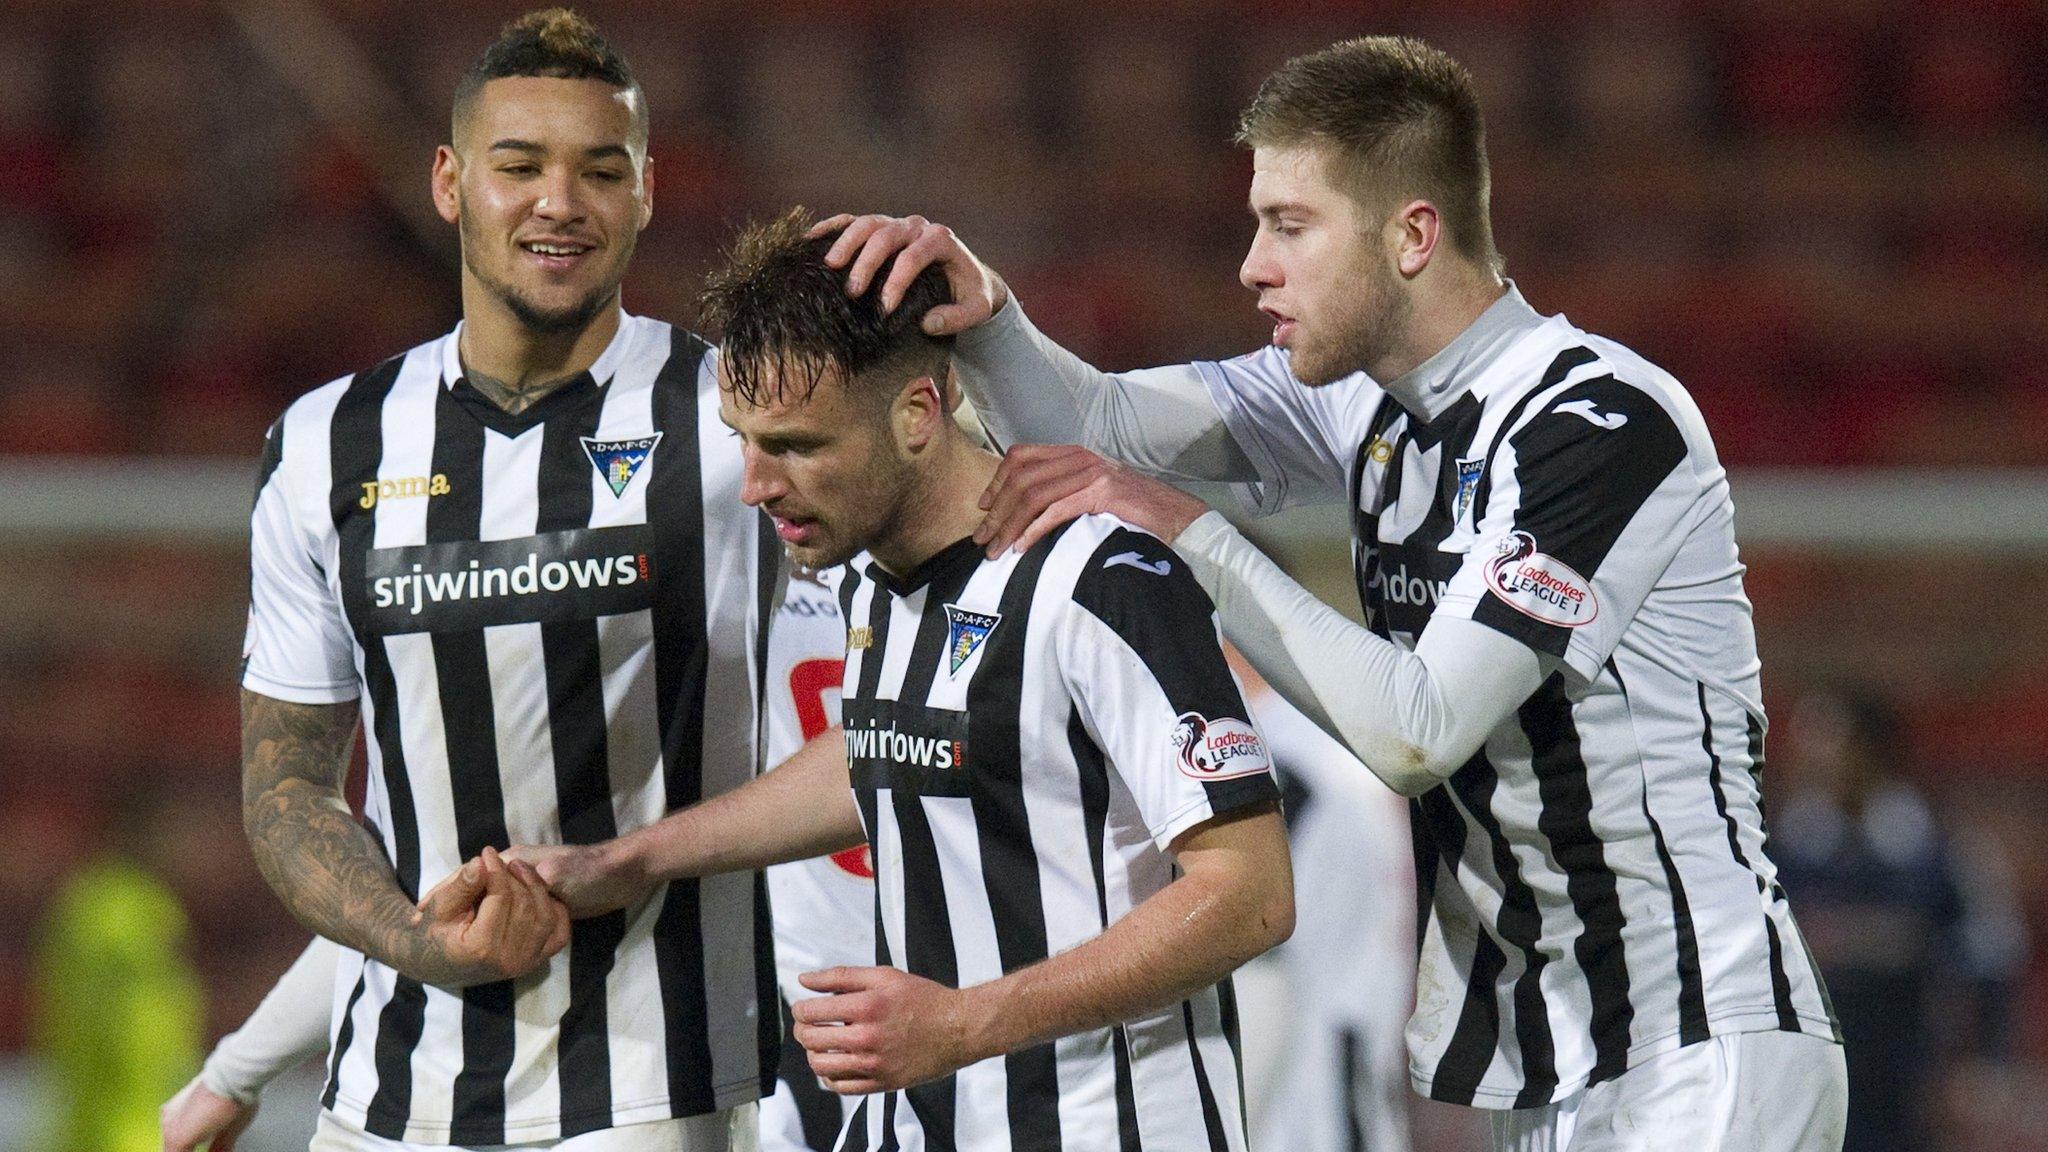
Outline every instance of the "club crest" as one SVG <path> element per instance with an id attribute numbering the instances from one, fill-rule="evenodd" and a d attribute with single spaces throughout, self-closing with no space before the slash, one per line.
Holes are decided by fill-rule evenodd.
<path id="1" fill-rule="evenodd" d="M 1485 461 L 1483 457 L 1472 459 L 1460 459 L 1456 461 L 1457 473 L 1457 486 L 1454 519 L 1461 519 L 1470 508 L 1484 469 Z"/>
<path id="2" fill-rule="evenodd" d="M 957 674 L 1000 622 L 1000 614 L 979 613 L 962 609 L 953 604 L 945 604 L 944 608 L 948 622 L 949 675 Z"/>
<path id="3" fill-rule="evenodd" d="M 649 458 L 663 435 L 658 432 L 650 437 L 611 441 L 600 441 L 586 437 L 579 438 L 594 468 L 610 488 L 615 497 L 620 497 L 637 472 Z"/>

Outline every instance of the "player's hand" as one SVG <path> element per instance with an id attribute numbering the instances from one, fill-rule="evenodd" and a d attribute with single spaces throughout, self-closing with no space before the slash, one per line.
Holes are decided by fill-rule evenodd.
<path id="1" fill-rule="evenodd" d="M 841 967 L 800 975 L 803 986 L 829 995 L 801 1001 L 791 1007 L 794 1037 L 807 1049 L 810 1066 L 832 1091 L 846 1095 L 866 1094 L 908 1087 L 942 1077 L 991 1054 L 974 1049 L 964 997 L 958 991 L 891 967 Z"/>
<path id="2" fill-rule="evenodd" d="M 1025 551 L 1051 530 L 1084 514 L 1109 512 L 1169 543 L 1210 508 L 1202 501 L 1079 446 L 1018 445 L 1009 450 L 979 502 L 986 515 L 974 534 L 992 559 L 1008 548 Z"/>
<path id="3" fill-rule="evenodd" d="M 488 846 L 484 852 L 437 885 L 419 903 L 414 924 L 426 934 L 431 965 L 439 979 L 428 981 L 446 986 L 464 986 L 520 977 L 534 970 L 568 945 L 571 921 L 566 907 L 551 894 L 532 864 L 508 861 Z"/>
<path id="4" fill-rule="evenodd" d="M 923 330 L 933 336 L 955 335 L 988 321 L 1009 298 L 1004 280 L 965 247 L 950 228 L 915 215 L 902 218 L 879 215 L 840 214 L 815 224 L 808 233 L 812 238 L 843 227 L 843 231 L 825 257 L 828 266 L 848 269 L 846 289 L 855 298 L 864 293 L 883 264 L 893 256 L 897 257 L 881 290 L 880 303 L 884 314 L 895 309 L 921 271 L 937 263 L 945 274 L 953 302 L 933 307 L 922 321 Z"/>
<path id="5" fill-rule="evenodd" d="M 586 918 L 630 906 L 644 897 L 650 885 L 615 849 L 617 841 L 588 845 L 514 846 L 504 854 L 506 860 L 532 867 L 551 893 L 566 906 L 572 918 Z"/>
<path id="6" fill-rule="evenodd" d="M 204 1146 L 214 1152 L 233 1152 L 237 1139 L 249 1127 L 257 1112 L 257 1104 L 244 1105 L 213 1092 L 196 1077 L 160 1108 L 160 1121 L 163 1152 L 194 1152 Z"/>

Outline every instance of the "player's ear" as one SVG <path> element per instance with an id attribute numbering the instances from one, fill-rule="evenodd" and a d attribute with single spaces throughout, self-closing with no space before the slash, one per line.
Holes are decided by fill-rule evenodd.
<path id="1" fill-rule="evenodd" d="M 1404 277 L 1412 277 L 1421 273 L 1430 263 L 1440 238 L 1441 221 L 1436 206 L 1429 201 L 1417 199 L 1402 205 L 1390 222 L 1397 270 Z"/>
<path id="2" fill-rule="evenodd" d="M 460 211 L 459 181 L 461 161 L 451 145 L 442 145 L 437 148 L 431 171 L 430 184 L 433 201 L 438 213 L 450 224 L 458 222 Z"/>
<path id="3" fill-rule="evenodd" d="M 651 220 L 654 202 L 654 164 L 652 155 L 643 155 L 641 162 L 641 198 L 637 229 L 644 229 Z"/>
<path id="4" fill-rule="evenodd" d="M 949 418 L 941 385 L 931 375 L 923 375 L 908 384 L 898 393 L 895 403 L 896 422 L 906 447 L 912 451 L 922 450 L 937 434 L 943 422 Z"/>

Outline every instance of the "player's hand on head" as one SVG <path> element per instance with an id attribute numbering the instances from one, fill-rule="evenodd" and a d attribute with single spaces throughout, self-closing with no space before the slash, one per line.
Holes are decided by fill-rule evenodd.
<path id="1" fill-rule="evenodd" d="M 159 1110 L 163 1152 L 195 1152 L 204 1146 L 214 1152 L 233 1152 L 237 1140 L 253 1121 L 258 1107 L 255 1103 L 245 1105 L 208 1089 L 199 1077 L 195 1077 Z"/>
<path id="2" fill-rule="evenodd" d="M 856 297 L 864 293 L 890 257 L 897 257 L 881 290 L 880 304 L 886 313 L 899 305 L 917 276 L 926 268 L 938 264 L 946 278 L 953 302 L 932 308 L 921 323 L 926 333 L 937 336 L 955 335 L 988 321 L 1009 298 L 1003 279 L 974 255 L 948 227 L 915 215 L 907 217 L 841 214 L 815 224 L 808 234 L 815 237 L 837 229 L 844 229 L 825 257 L 829 266 L 848 269 L 847 291 Z"/>
<path id="3" fill-rule="evenodd" d="M 550 892 L 567 907 L 572 918 L 595 916 L 629 906 L 643 897 L 650 885 L 627 865 L 612 843 L 575 845 L 513 846 L 503 855 L 507 861 L 531 867 Z"/>
<path id="4" fill-rule="evenodd" d="M 961 992 L 891 967 L 843 967 L 802 974 L 799 979 L 806 988 L 828 994 L 791 1005 L 794 1037 L 806 1048 L 811 1068 L 830 1089 L 846 1096 L 906 1088 L 945 1076 L 990 1054 L 973 1049 L 965 1004 Z"/>
<path id="5" fill-rule="evenodd" d="M 979 503 L 986 513 L 974 536 L 992 559 L 1008 547 L 1026 551 L 1052 529 L 1088 513 L 1111 513 L 1169 543 L 1209 508 L 1200 500 L 1078 445 L 1020 445 L 1010 448 Z"/>
<path id="6" fill-rule="evenodd" d="M 570 919 L 567 907 L 552 894 L 531 863 L 507 861 L 490 847 L 430 891 L 420 903 L 415 922 L 423 929 L 447 978 L 434 982 L 459 986 L 516 978 L 536 969 L 569 943 Z"/>

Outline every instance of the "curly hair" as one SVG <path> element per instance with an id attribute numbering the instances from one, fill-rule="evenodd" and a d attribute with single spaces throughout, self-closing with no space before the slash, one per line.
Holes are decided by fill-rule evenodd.
<path id="1" fill-rule="evenodd" d="M 557 7 L 529 12 L 505 24 L 498 37 L 458 80 L 453 102 L 453 124 L 459 137 L 463 122 L 486 82 L 504 77 L 538 77 L 597 80 L 633 94 L 633 137 L 644 148 L 649 125 L 645 94 L 625 59 L 606 41 L 592 22 L 569 8 Z"/>

